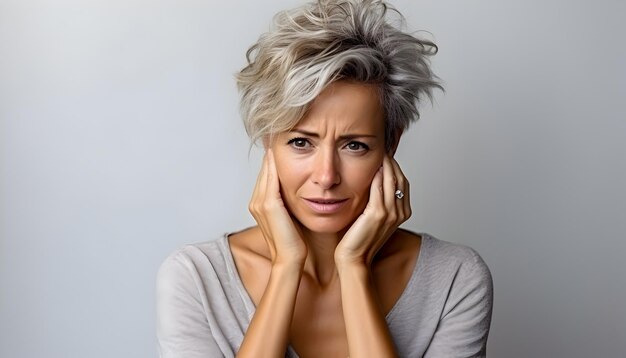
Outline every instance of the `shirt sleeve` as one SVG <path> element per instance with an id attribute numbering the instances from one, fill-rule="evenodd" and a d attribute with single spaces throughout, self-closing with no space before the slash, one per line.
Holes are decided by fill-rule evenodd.
<path id="1" fill-rule="evenodd" d="M 459 266 L 452 284 L 438 327 L 423 358 L 431 358 L 452 357 L 456 358 L 467 357 L 486 357 L 486 345 L 491 321 L 493 297 L 493 286 L 491 274 L 487 266 L 477 253 L 473 252 L 473 260 Z"/>
<path id="2" fill-rule="evenodd" d="M 168 257 L 161 266 L 157 275 L 156 294 L 157 322 L 157 334 L 159 354 L 160 358 L 191 358 L 224 357 L 213 337 L 208 322 L 200 289 L 200 278 L 191 261 L 182 251 L 177 251 Z"/>

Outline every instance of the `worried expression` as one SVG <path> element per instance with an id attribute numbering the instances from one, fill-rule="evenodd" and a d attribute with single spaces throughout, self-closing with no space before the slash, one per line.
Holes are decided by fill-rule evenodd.
<path id="1" fill-rule="evenodd" d="M 290 131 L 276 135 L 270 144 L 273 152 L 280 182 L 283 201 L 292 215 L 305 227 L 313 232 L 326 233 L 336 233 L 348 227 L 364 210 L 369 199 L 370 186 L 374 176 L 381 165 L 386 152 L 384 131 L 384 115 L 376 86 L 366 84 L 338 81 L 327 87 L 312 103 L 307 113 L 297 125 Z"/>

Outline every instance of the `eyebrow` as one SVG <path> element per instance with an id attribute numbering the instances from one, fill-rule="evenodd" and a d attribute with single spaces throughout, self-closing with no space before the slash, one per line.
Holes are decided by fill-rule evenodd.
<path id="1" fill-rule="evenodd" d="M 379 137 L 377 135 L 369 134 L 346 134 L 348 135 L 343 135 L 338 137 L 343 140 L 357 138 L 364 138 L 362 137 L 371 138 L 375 138 Z M 307 136 L 315 138 L 319 138 L 321 136 L 320 135 L 314 132 L 312 132 L 296 128 L 295 128 L 290 131 L 291 132 L 296 132 L 304 135 Z"/>

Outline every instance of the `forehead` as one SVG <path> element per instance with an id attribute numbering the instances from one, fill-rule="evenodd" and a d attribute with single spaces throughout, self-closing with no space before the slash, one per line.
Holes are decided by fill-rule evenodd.
<path id="1" fill-rule="evenodd" d="M 343 81 L 337 81 L 328 86 L 312 103 L 306 114 L 295 127 L 301 129 L 308 128 L 312 129 L 320 127 L 344 131 L 357 130 L 371 132 L 380 132 L 384 130 L 384 112 L 380 102 L 379 90 L 376 85 Z"/>

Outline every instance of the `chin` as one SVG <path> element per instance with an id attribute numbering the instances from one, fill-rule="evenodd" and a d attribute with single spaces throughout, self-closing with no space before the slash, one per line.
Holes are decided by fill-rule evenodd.
<path id="1" fill-rule="evenodd" d="M 327 216 L 328 217 L 301 218 L 304 220 L 299 220 L 302 226 L 308 230 L 312 232 L 323 234 L 335 234 L 344 231 L 348 227 L 349 227 L 354 220 L 350 220 L 346 218 L 341 217 Z"/>

